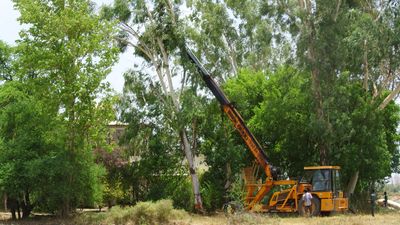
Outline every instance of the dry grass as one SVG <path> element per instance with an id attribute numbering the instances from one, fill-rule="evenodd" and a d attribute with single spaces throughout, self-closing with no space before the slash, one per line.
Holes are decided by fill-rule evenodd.
<path id="1" fill-rule="evenodd" d="M 108 225 L 112 224 L 119 225 L 142 225 L 165 224 L 170 224 L 170 220 L 178 220 L 187 217 L 188 215 L 184 210 L 178 210 L 174 209 L 171 200 L 162 200 L 155 202 L 140 202 L 133 207 L 128 207 L 122 208 L 118 207 L 114 207 L 107 212 L 101 213 L 94 213 L 90 214 L 86 213 L 79 216 L 75 218 L 75 223 L 81 225 Z"/>
<path id="2" fill-rule="evenodd" d="M 353 215 L 349 214 L 345 215 L 339 215 L 328 217 L 303 218 L 294 216 L 286 217 L 281 217 L 274 214 L 256 214 L 246 213 L 234 215 L 228 217 L 223 214 L 218 214 L 211 216 L 192 215 L 184 214 L 180 216 L 162 221 L 163 219 L 158 216 L 153 217 L 157 219 L 153 219 L 138 221 L 134 221 L 132 218 L 124 221 L 114 219 L 124 217 L 115 215 L 113 219 L 110 212 L 95 213 L 90 212 L 73 219 L 61 219 L 53 217 L 43 217 L 27 220 L 29 221 L 12 221 L 6 220 L 0 221 L 0 224 L 17 225 L 74 225 L 97 224 L 105 224 L 109 225 L 116 224 L 157 224 L 180 225 L 260 225 L 264 224 L 271 225 L 380 225 L 396 225 L 400 224 L 400 212 L 383 213 L 377 214 L 374 218 L 370 215 Z M 91 215 L 96 215 L 97 215 L 95 221 Z M 138 214 L 137 214 L 133 218 L 137 218 Z M 142 212 L 149 210 L 140 210 Z"/>
<path id="3" fill-rule="evenodd" d="M 178 220 L 174 221 L 174 224 L 181 225 L 230 225 L 260 225 L 264 224 L 273 225 L 375 225 L 379 224 L 390 225 L 396 225 L 400 224 L 400 213 L 395 213 L 379 214 L 374 217 L 370 215 L 341 215 L 326 217 L 315 217 L 311 218 L 293 217 L 280 217 L 276 215 L 251 214 L 246 213 L 227 217 L 221 214 L 209 217 L 205 216 L 193 215 L 185 219 Z"/>

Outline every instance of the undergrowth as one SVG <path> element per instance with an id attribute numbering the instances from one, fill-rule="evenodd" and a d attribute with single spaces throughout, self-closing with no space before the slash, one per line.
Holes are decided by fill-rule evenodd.
<path id="1" fill-rule="evenodd" d="M 185 218 L 188 214 L 182 210 L 178 210 L 173 208 L 173 204 L 171 200 L 161 200 L 156 202 L 140 202 L 133 207 L 126 207 L 122 208 L 118 206 L 114 207 L 110 210 L 106 212 L 102 213 L 94 213 L 81 215 L 76 218 L 76 223 L 84 225 L 109 225 L 113 224 L 118 225 L 146 225 L 165 224 L 169 224 L 171 220 Z"/>

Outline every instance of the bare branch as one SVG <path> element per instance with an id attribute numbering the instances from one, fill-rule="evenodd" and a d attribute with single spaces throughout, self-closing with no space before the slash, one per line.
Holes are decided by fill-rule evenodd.
<path id="1" fill-rule="evenodd" d="M 374 22 L 377 22 L 381 17 L 384 13 L 388 7 L 391 1 L 380 1 L 380 4 L 382 8 L 381 9 L 379 12 L 378 16 L 375 18 Z M 386 2 L 386 6 L 385 4 Z"/>
<path id="2" fill-rule="evenodd" d="M 379 110 L 383 110 L 390 102 L 392 100 L 399 94 L 400 90 L 400 84 L 397 84 L 396 88 L 385 98 L 379 106 L 378 108 Z"/>
<path id="3" fill-rule="evenodd" d="M 233 47 L 229 44 L 225 35 L 224 33 L 222 36 L 222 39 L 226 49 L 228 50 L 228 57 L 231 65 L 232 71 L 232 72 L 235 76 L 237 73 L 237 64 L 235 56 L 235 51 Z"/>
<path id="4" fill-rule="evenodd" d="M 177 24 L 176 23 L 176 20 L 175 15 L 172 4 L 170 0 L 166 0 L 168 8 L 168 9 L 170 12 L 170 14 L 172 18 L 173 25 Z"/>
<path id="5" fill-rule="evenodd" d="M 380 93 L 377 88 L 377 86 L 375 82 L 373 82 L 373 95 L 372 102 L 374 102 L 374 100 L 378 95 L 379 97 L 379 93 Z"/>
<path id="6" fill-rule="evenodd" d="M 374 91 L 373 96 L 373 101 L 376 97 L 380 96 L 383 90 L 386 90 L 389 85 L 389 83 L 393 83 L 394 81 L 395 76 L 390 68 L 389 69 L 388 67 L 386 75 L 387 74 L 384 79 L 379 85 L 379 90 L 376 86 L 373 88 L 376 89 L 376 93 L 374 89 Z M 385 69 L 381 68 L 381 72 L 382 71 Z"/>
<path id="7" fill-rule="evenodd" d="M 336 11 L 333 19 L 334 21 L 335 22 L 336 22 L 339 12 L 339 11 L 341 4 L 341 0 L 337 0 Z"/>
<path id="8" fill-rule="evenodd" d="M 367 56 L 368 52 L 367 41 L 365 38 L 364 43 L 364 71 L 363 88 L 367 91 L 368 91 L 368 87 L 369 73 L 368 66 L 369 68 L 368 61 L 368 54 Z"/>

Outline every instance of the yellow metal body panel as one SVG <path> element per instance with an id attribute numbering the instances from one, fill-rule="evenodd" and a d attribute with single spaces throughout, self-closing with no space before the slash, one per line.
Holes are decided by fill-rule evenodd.
<path id="1" fill-rule="evenodd" d="M 307 189 L 312 190 L 312 185 L 307 183 L 300 183 L 297 188 L 297 192 L 301 194 L 304 193 L 305 190 Z"/>
<path id="2" fill-rule="evenodd" d="M 323 199 L 332 199 L 333 197 L 333 193 L 331 192 L 312 192 L 312 194 L 318 196 L 318 198 Z"/>
<path id="3" fill-rule="evenodd" d="M 334 209 L 334 204 L 333 199 L 321 199 L 321 211 L 333 211 Z"/>
<path id="4" fill-rule="evenodd" d="M 279 185 L 277 186 L 282 185 L 293 185 L 297 184 L 297 181 L 291 180 L 280 180 L 276 181 L 273 181 L 273 185 Z"/>
<path id="5" fill-rule="evenodd" d="M 308 167 L 304 167 L 304 170 L 313 170 L 328 169 L 332 169 L 339 170 L 340 168 L 340 166 L 310 166 Z"/>
<path id="6" fill-rule="evenodd" d="M 335 198 L 334 201 L 334 210 L 337 211 L 344 211 L 348 210 L 348 198 Z"/>

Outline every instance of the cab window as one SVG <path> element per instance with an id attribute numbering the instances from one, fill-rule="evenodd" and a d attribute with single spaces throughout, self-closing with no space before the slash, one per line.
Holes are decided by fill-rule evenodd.
<path id="1" fill-rule="evenodd" d="M 315 170 L 313 176 L 311 180 L 312 186 L 313 191 L 330 191 L 332 190 L 331 185 L 331 170 Z"/>

